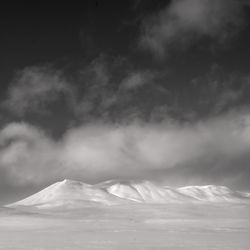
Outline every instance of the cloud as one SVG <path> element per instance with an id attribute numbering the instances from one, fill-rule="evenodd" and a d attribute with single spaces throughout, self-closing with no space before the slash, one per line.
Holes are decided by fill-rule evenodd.
<path id="1" fill-rule="evenodd" d="M 196 77 L 184 85 L 182 89 L 175 89 L 166 74 L 163 70 L 155 71 L 137 69 L 128 65 L 126 60 L 110 58 L 104 56 L 100 56 L 82 68 L 73 71 L 57 70 L 45 65 L 25 68 L 16 75 L 9 88 L 5 99 L 1 104 L 1 109 L 7 118 L 1 124 L 8 122 L 9 117 L 25 118 L 29 122 L 46 126 L 53 133 L 51 127 L 60 126 L 59 130 L 63 132 L 69 126 L 97 121 L 102 121 L 118 123 L 127 123 L 132 120 L 153 121 L 159 122 L 171 117 L 177 120 L 186 120 L 190 121 L 226 113 L 231 109 L 246 106 L 249 102 L 249 94 L 250 80 L 249 75 L 225 74 L 221 68 L 215 65 L 203 76 Z M 44 119 L 48 114 L 56 116 L 50 122 L 41 123 L 38 119 Z M 8 115 L 10 110 L 12 116 Z"/>
<path id="2" fill-rule="evenodd" d="M 250 169 L 248 168 L 250 143 L 250 117 L 248 113 L 231 113 L 227 115 L 190 124 L 182 124 L 170 121 L 159 123 L 131 123 L 127 125 L 119 125 L 100 123 L 85 125 L 69 129 L 60 140 L 55 141 L 42 130 L 26 123 L 11 123 L 5 126 L 0 132 L 0 180 L 7 180 L 9 186 L 22 187 L 29 185 L 38 186 L 65 178 L 79 179 L 88 182 L 96 182 L 112 178 L 131 179 L 160 179 L 168 183 L 178 185 L 195 184 L 200 183 L 205 184 L 210 183 L 223 184 L 240 188 L 249 188 Z"/>
<path id="3" fill-rule="evenodd" d="M 111 87 L 112 81 L 112 71 L 115 63 L 117 62 L 110 63 L 106 57 L 100 56 L 92 61 L 91 63 L 79 71 L 80 85 L 79 83 L 80 92 L 76 101 L 75 102 L 76 104 L 73 108 L 76 116 L 82 117 L 86 120 L 91 119 L 91 116 L 100 115 L 100 113 L 104 113 L 105 109 L 110 107 L 116 100 L 115 90 Z"/>
<path id="4" fill-rule="evenodd" d="M 54 175 L 53 169 L 56 170 L 53 163 L 57 162 L 56 157 L 56 146 L 52 140 L 39 129 L 33 126 L 23 123 L 11 123 L 1 130 L 0 135 L 0 144 L 1 148 L 0 157 L 1 166 L 0 171 L 6 173 L 6 175 L 1 174 L 1 178 L 11 180 L 11 184 L 18 186 L 35 182 L 37 184 L 41 183 L 44 179 L 44 175 L 49 172 Z"/>
<path id="5" fill-rule="evenodd" d="M 178 47 L 184 48 L 188 47 L 196 41 L 202 38 L 207 38 L 222 43 L 229 39 L 236 33 L 237 33 L 244 22 L 244 14 L 243 10 L 246 3 L 244 1 L 226 0 L 173 0 L 165 8 L 155 15 L 145 19 L 142 26 L 143 33 L 140 39 L 140 46 L 149 49 L 157 56 L 162 57 L 173 48 Z"/>
<path id="6" fill-rule="evenodd" d="M 1 103 L 0 108 L 5 111 L 8 116 L 10 112 L 12 117 L 37 119 L 49 114 L 55 114 L 59 119 L 63 118 L 63 109 L 66 117 L 70 117 L 72 121 L 83 122 L 87 122 L 95 120 L 109 120 L 120 121 L 132 117 L 143 116 L 146 112 L 150 113 L 150 100 L 158 102 L 162 102 L 163 98 L 159 98 L 158 94 L 163 91 L 157 85 L 152 83 L 157 79 L 156 75 L 153 71 L 145 70 L 137 70 L 123 58 L 112 58 L 102 55 L 93 60 L 82 68 L 63 70 L 59 70 L 47 65 L 39 66 L 27 67 L 17 73 L 6 94 L 6 98 Z M 145 107 L 138 101 L 144 98 Z"/>
<path id="7" fill-rule="evenodd" d="M 231 110 L 236 109 L 242 109 L 246 107 L 249 102 L 249 98 L 250 80 L 249 75 L 230 73 L 232 74 L 225 74 L 222 69 L 215 65 L 211 69 L 206 75 L 192 79 L 189 90 L 192 94 L 191 96 L 193 100 L 189 108 L 198 113 L 208 116 L 214 116 L 225 113 Z"/>
<path id="8" fill-rule="evenodd" d="M 48 112 L 48 109 L 46 109 L 46 105 L 66 96 L 68 101 L 72 101 L 73 92 L 71 87 L 65 80 L 61 72 L 53 69 L 48 66 L 44 66 L 38 67 L 34 66 L 32 67 L 27 67 L 17 73 L 15 78 L 8 89 L 7 98 L 1 105 L 6 108 L 15 114 L 21 117 L 27 113 L 34 112 Z"/>
<path id="9" fill-rule="evenodd" d="M 112 59 L 103 57 L 99 57 L 94 60 L 88 65 L 79 71 L 79 79 L 77 99 L 73 108 L 77 120 L 83 122 L 96 120 L 122 122 L 132 118 L 135 119 L 145 116 L 149 116 L 150 110 L 159 102 L 161 106 L 164 98 L 165 102 L 165 91 L 157 84 L 162 74 L 154 72 L 155 71 L 134 69 L 133 65 L 128 64 L 127 60 L 120 58 Z"/>
<path id="10" fill-rule="evenodd" d="M 144 85 L 149 83 L 152 82 L 153 78 L 154 77 L 152 73 L 146 71 L 144 72 L 133 72 L 128 75 L 125 79 L 123 79 L 120 85 L 120 86 L 122 89 L 131 90 L 144 86 Z"/>

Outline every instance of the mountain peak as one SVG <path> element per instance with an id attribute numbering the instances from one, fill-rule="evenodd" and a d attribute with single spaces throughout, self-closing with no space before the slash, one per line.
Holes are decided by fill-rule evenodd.
<path id="1" fill-rule="evenodd" d="M 69 185 L 84 185 L 89 186 L 89 184 L 79 181 L 70 179 L 65 179 L 57 183 L 62 184 L 63 184 L 66 185 L 64 184 Z"/>
<path id="2" fill-rule="evenodd" d="M 62 180 L 64 181 L 60 181 L 63 183 L 73 182 L 75 180 L 67 179 Z"/>

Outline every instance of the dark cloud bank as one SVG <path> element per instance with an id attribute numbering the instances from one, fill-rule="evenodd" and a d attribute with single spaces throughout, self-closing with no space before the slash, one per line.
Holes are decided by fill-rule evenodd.
<path id="1" fill-rule="evenodd" d="M 59 179 L 70 178 L 92 183 L 114 178 L 121 179 L 151 179 L 175 186 L 201 184 L 215 184 L 226 185 L 238 189 L 249 189 L 250 167 L 250 112 L 249 108 L 250 76 L 246 74 L 226 73 L 216 64 L 212 65 L 205 75 L 199 75 L 186 82 L 185 86 L 176 90 L 169 81 L 172 70 L 135 67 L 127 57 L 111 57 L 101 54 L 82 67 L 73 70 L 48 64 L 30 66 L 18 71 L 9 86 L 1 103 L 1 110 L 5 117 L 1 116 L 2 124 L 0 132 L 0 186 L 3 193 L 21 190 L 24 194 L 27 189 L 36 190 Z M 141 33 L 138 43 L 141 48 L 150 50 L 157 57 L 164 58 L 172 48 L 187 49 L 202 39 L 207 38 L 219 45 L 236 36 L 244 26 L 244 1 L 225 0 L 175 0 L 157 13 L 143 19 L 141 26 Z"/>

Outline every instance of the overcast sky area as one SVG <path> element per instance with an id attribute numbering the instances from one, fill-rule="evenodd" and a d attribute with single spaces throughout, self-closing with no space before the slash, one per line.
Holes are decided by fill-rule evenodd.
<path id="1" fill-rule="evenodd" d="M 180 0 L 164 1 L 160 0 L 98 1 L 84 1 L 84 8 L 64 6 L 16 6 L 16 9 L 6 7 L 6 16 L 1 16 L 0 79 L 0 204 L 17 200 L 31 194 L 52 183 L 67 178 L 93 183 L 110 179 L 147 179 L 175 186 L 215 184 L 241 190 L 250 190 L 250 3 L 243 0 Z"/>

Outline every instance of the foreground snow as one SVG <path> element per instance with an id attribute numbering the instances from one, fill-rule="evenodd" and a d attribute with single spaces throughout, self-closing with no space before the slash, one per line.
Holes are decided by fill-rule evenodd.
<path id="1" fill-rule="evenodd" d="M 241 203 L 250 203 L 250 194 L 241 192 L 233 191 L 226 187 L 222 186 L 209 185 L 205 186 L 190 186 L 179 188 L 173 188 L 166 186 L 160 186 L 148 181 L 137 182 L 131 181 L 108 181 L 94 185 L 90 185 L 82 182 L 71 180 L 65 180 L 53 184 L 39 192 L 25 199 L 9 205 L 9 207 L 16 207 L 20 206 L 40 208 L 54 208 L 58 207 L 73 208 L 83 207 L 90 203 L 98 203 L 108 205 L 131 204 L 136 203 L 159 204 L 179 203 L 202 202 L 218 202 Z"/>
<path id="2" fill-rule="evenodd" d="M 78 209 L 38 209 L 32 210 L 26 209 L 6 208 L 0 209 L 0 249 L 7 250 L 60 250 L 75 250 L 102 249 L 115 250 L 119 249 L 124 250 L 130 249 L 143 250 L 152 249 L 161 250 L 223 250 L 250 250 L 250 208 L 249 204 L 223 203 L 183 203 L 179 204 L 173 203 L 159 205 L 135 203 L 112 206 L 108 206 L 97 203 L 89 203 Z"/>

